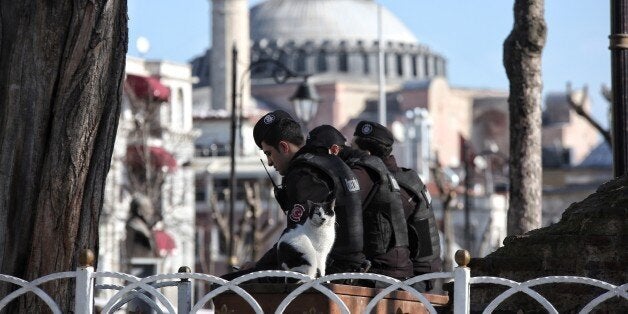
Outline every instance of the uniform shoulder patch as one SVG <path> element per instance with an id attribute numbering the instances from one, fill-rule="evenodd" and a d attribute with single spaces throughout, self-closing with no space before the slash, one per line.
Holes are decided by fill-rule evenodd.
<path id="1" fill-rule="evenodd" d="M 300 204 L 295 204 L 292 209 L 289 213 L 289 218 L 294 222 L 300 222 L 300 221 L 302 217 L 305 212 L 305 208 Z"/>
<path id="2" fill-rule="evenodd" d="M 356 192 L 360 190 L 360 186 L 358 181 L 357 178 L 353 177 L 354 178 L 346 179 L 345 178 L 345 183 L 346 187 L 349 192 Z"/>

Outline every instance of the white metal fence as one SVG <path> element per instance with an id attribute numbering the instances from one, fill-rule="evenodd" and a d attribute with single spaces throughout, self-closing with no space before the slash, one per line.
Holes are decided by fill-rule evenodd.
<path id="1" fill-rule="evenodd" d="M 510 287 L 500 294 L 485 308 L 484 313 L 490 313 L 511 296 L 518 292 L 526 294 L 535 300 L 550 313 L 558 313 L 554 306 L 544 297 L 531 288 L 541 285 L 556 283 L 576 283 L 598 287 L 607 291 L 588 303 L 579 313 L 587 313 L 603 302 L 615 297 L 628 299 L 628 284 L 617 286 L 601 281 L 589 278 L 572 276 L 551 276 L 520 282 L 494 277 L 470 277 L 470 269 L 466 267 L 468 259 L 451 272 L 430 273 L 401 281 L 382 275 L 363 273 L 346 273 L 329 275 L 313 280 L 302 274 L 284 271 L 262 271 L 253 273 L 228 281 L 212 275 L 186 272 L 183 267 L 179 273 L 156 275 L 144 278 L 140 278 L 127 274 L 115 272 L 95 272 L 92 266 L 80 266 L 76 271 L 51 274 L 29 282 L 12 276 L 0 275 L 0 282 L 10 283 L 19 288 L 5 296 L 0 296 L 0 311 L 6 307 L 10 302 L 27 293 L 33 293 L 39 297 L 53 313 L 61 313 L 60 308 L 50 296 L 38 286 L 45 283 L 62 279 L 74 279 L 76 284 L 74 313 L 94 313 L 94 290 L 110 290 L 115 291 L 102 308 L 102 313 L 114 313 L 134 298 L 141 299 L 158 313 L 196 313 L 205 307 L 214 297 L 229 290 L 238 295 L 257 313 L 263 313 L 262 308 L 254 298 L 238 285 L 252 279 L 267 277 L 280 277 L 293 278 L 304 282 L 286 296 L 276 309 L 276 313 L 281 313 L 301 294 L 310 289 L 314 289 L 325 295 L 338 306 L 343 313 L 350 313 L 349 307 L 323 283 L 344 279 L 363 279 L 383 282 L 390 285 L 377 294 L 367 305 L 365 312 L 370 313 L 381 300 L 392 291 L 399 289 L 405 290 L 421 301 L 430 313 L 436 313 L 436 309 L 423 295 L 412 288 L 412 284 L 425 280 L 437 279 L 454 280 L 453 312 L 457 314 L 470 313 L 470 291 L 474 284 L 492 284 Z M 192 302 L 192 280 L 213 284 L 214 289 L 197 300 Z M 176 306 L 159 290 L 164 287 L 176 287 L 178 295 Z M 94 284 L 97 280 L 106 278 L 120 280 L 125 285 L 107 284 Z"/>

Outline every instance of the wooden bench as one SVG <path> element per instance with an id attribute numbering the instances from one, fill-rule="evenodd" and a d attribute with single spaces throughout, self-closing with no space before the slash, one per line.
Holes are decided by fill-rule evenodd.
<path id="1" fill-rule="evenodd" d="M 254 297 L 265 313 L 274 313 L 278 306 L 290 292 L 297 288 L 299 284 L 268 284 L 253 283 L 239 285 Z M 284 313 L 341 313 L 340 308 L 330 299 L 315 289 L 310 289 L 300 295 L 291 302 Z M 363 313 L 369 301 L 382 290 L 372 288 L 339 284 L 324 284 L 346 304 L 351 313 Z M 373 313 L 428 313 L 422 303 L 408 292 L 398 290 L 392 292 L 383 299 L 379 301 Z M 214 298 L 215 313 L 254 313 L 248 303 L 238 295 L 230 291 L 221 294 Z M 450 298 L 442 295 L 423 294 L 430 303 L 436 308 L 446 306 Z"/>

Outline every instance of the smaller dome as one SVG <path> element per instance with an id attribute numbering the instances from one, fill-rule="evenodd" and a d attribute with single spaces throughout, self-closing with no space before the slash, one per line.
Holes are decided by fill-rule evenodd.
<path id="1" fill-rule="evenodd" d="M 293 41 L 300 43 L 307 41 L 320 42 L 329 41 L 340 42 L 345 41 L 371 43 L 378 40 L 378 4 L 371 0 L 267 0 L 251 8 L 250 18 L 251 40 L 256 41 L 263 39 Z M 387 9 L 382 7 L 382 30 L 384 41 L 408 44 L 418 44 L 418 40 L 410 30 L 396 17 Z"/>

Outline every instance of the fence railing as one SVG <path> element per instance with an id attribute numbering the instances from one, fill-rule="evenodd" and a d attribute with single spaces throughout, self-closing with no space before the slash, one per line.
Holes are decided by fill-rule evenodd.
<path id="1" fill-rule="evenodd" d="M 55 280 L 72 279 L 76 280 L 74 313 L 94 313 L 94 290 L 110 290 L 114 292 L 101 309 L 101 313 L 114 313 L 135 298 L 140 299 L 158 313 L 196 313 L 205 307 L 213 299 L 222 293 L 230 291 L 240 296 L 255 313 L 263 313 L 262 307 L 251 294 L 239 286 L 252 279 L 273 277 L 297 279 L 303 282 L 300 286 L 286 295 L 274 313 L 282 313 L 299 295 L 312 288 L 323 294 L 338 306 L 342 313 L 350 313 L 348 306 L 324 284 L 338 280 L 353 279 L 373 280 L 389 284 L 370 300 L 364 312 L 370 313 L 385 296 L 398 289 L 407 291 L 423 304 L 429 313 L 436 313 L 436 309 L 423 295 L 411 286 L 420 281 L 436 279 L 453 280 L 453 312 L 457 314 L 470 313 L 470 291 L 475 284 L 492 284 L 510 287 L 489 303 L 483 313 L 490 313 L 511 296 L 516 293 L 523 293 L 534 299 L 550 313 L 558 313 L 554 306 L 539 293 L 530 288 L 537 286 L 554 283 L 575 283 L 588 285 L 607 290 L 583 307 L 580 313 L 588 313 L 600 304 L 614 297 L 620 297 L 628 300 L 628 283 L 618 286 L 591 278 L 572 276 L 550 276 L 519 282 L 497 277 L 470 277 L 470 269 L 466 266 L 469 262 L 468 251 L 459 251 L 455 254 L 458 265 L 452 272 L 443 272 L 426 274 L 401 281 L 386 276 L 366 273 L 345 273 L 329 275 L 312 280 L 303 274 L 286 271 L 261 271 L 245 275 L 230 281 L 211 275 L 190 272 L 189 268 L 185 267 L 180 268 L 178 273 L 156 275 L 142 278 L 119 272 L 95 272 L 91 264 L 82 262 L 76 271 L 51 274 L 29 282 L 12 276 L 0 275 L 0 282 L 13 284 L 17 288 L 8 295 L 0 296 L 0 311 L 17 298 L 28 293 L 36 294 L 53 313 L 62 313 L 61 309 L 49 295 L 38 286 Z M 194 302 L 192 298 L 192 280 L 201 281 L 212 285 L 212 290 Z M 174 287 L 178 290 L 176 306 L 159 290 L 164 287 Z M 116 279 L 126 284 L 95 284 L 98 279 Z"/>

